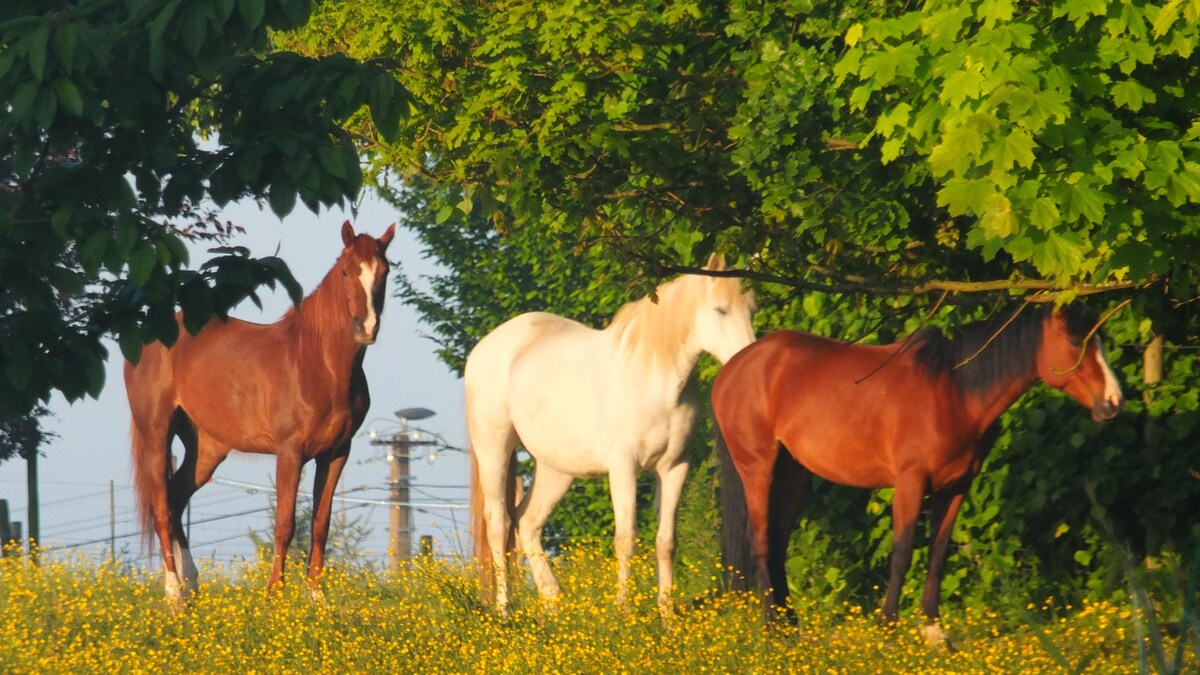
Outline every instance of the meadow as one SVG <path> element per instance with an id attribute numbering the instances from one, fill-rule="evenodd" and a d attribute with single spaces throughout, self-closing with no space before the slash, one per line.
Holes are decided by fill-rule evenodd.
<path id="1" fill-rule="evenodd" d="M 738 592 L 679 597 L 676 618 L 664 624 L 654 604 L 652 561 L 639 556 L 634 571 L 639 586 L 628 609 L 614 606 L 612 559 L 583 548 L 556 560 L 565 594 L 552 606 L 541 605 L 532 591 L 518 592 L 510 617 L 500 618 L 480 602 L 479 588 L 467 565 L 437 560 L 417 561 L 395 572 L 354 565 L 334 565 L 326 573 L 327 601 L 310 602 L 298 568 L 293 569 L 283 593 L 269 597 L 263 590 L 268 570 L 259 563 L 202 565 L 201 591 L 184 615 L 169 616 L 158 575 L 111 563 L 80 558 L 43 560 L 39 566 L 17 556 L 0 560 L 0 673 L 186 672 L 503 673 L 599 672 L 610 673 L 746 672 L 763 673 L 1138 673 L 1140 662 L 1130 607 L 1107 602 L 1055 608 L 1030 606 L 1016 618 L 985 607 L 945 607 L 944 624 L 958 651 L 938 652 L 922 643 L 913 611 L 906 611 L 896 627 L 880 627 L 874 614 L 846 604 L 839 609 L 799 598 L 799 627 L 764 627 L 757 598 Z M 688 568 L 681 575 L 715 584 L 721 569 Z"/>

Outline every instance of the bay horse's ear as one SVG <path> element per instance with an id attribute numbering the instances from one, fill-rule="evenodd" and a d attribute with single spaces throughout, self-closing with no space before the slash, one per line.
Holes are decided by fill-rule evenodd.
<path id="1" fill-rule="evenodd" d="M 349 220 L 346 220 L 343 224 L 341 233 L 344 244 L 344 246 L 349 247 L 355 239 L 355 232 Z"/>
<path id="2" fill-rule="evenodd" d="M 382 236 L 377 239 L 381 250 L 386 250 L 386 249 L 393 239 L 395 232 L 395 223 L 392 223 Z"/>
<path id="3" fill-rule="evenodd" d="M 717 253 L 712 253 L 704 269 L 712 271 L 723 271 L 725 268 L 725 264 L 723 256 Z"/>

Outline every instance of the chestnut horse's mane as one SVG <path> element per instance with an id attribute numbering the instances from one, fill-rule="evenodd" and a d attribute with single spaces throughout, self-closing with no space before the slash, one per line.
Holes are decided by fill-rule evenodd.
<path id="1" fill-rule="evenodd" d="M 1053 310 L 1052 306 L 1045 306 L 1039 310 L 1025 311 L 1018 309 L 965 325 L 952 338 L 935 328 L 926 329 L 914 336 L 915 360 L 930 376 L 950 375 L 961 393 L 983 393 L 1017 375 L 1028 375 L 1035 372 L 1037 354 L 1043 338 L 1043 321 Z M 1081 344 L 1096 320 L 1088 311 L 1077 305 L 1063 307 L 1069 335 L 1073 342 Z"/>

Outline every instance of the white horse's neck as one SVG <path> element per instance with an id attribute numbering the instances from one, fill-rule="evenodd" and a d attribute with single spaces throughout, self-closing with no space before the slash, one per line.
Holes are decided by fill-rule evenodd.
<path id="1" fill-rule="evenodd" d="M 697 301 L 681 288 L 682 280 L 677 280 L 661 286 L 657 289 L 658 303 L 647 297 L 629 304 L 621 309 L 605 332 L 612 340 L 613 348 L 622 355 L 621 361 L 634 377 L 638 377 L 651 387 L 663 386 L 665 393 L 675 399 L 682 390 L 702 351 L 698 345 L 694 335 L 694 320 Z"/>

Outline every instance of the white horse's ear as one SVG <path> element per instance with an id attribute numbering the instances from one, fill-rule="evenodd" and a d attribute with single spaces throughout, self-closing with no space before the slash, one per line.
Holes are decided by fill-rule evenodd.
<path id="1" fill-rule="evenodd" d="M 712 271 L 723 271 L 725 268 L 725 264 L 723 256 L 717 253 L 712 253 L 704 269 Z"/>
<path id="2" fill-rule="evenodd" d="M 341 233 L 344 244 L 344 246 L 349 247 L 355 238 L 355 232 L 349 220 L 343 222 Z"/>

